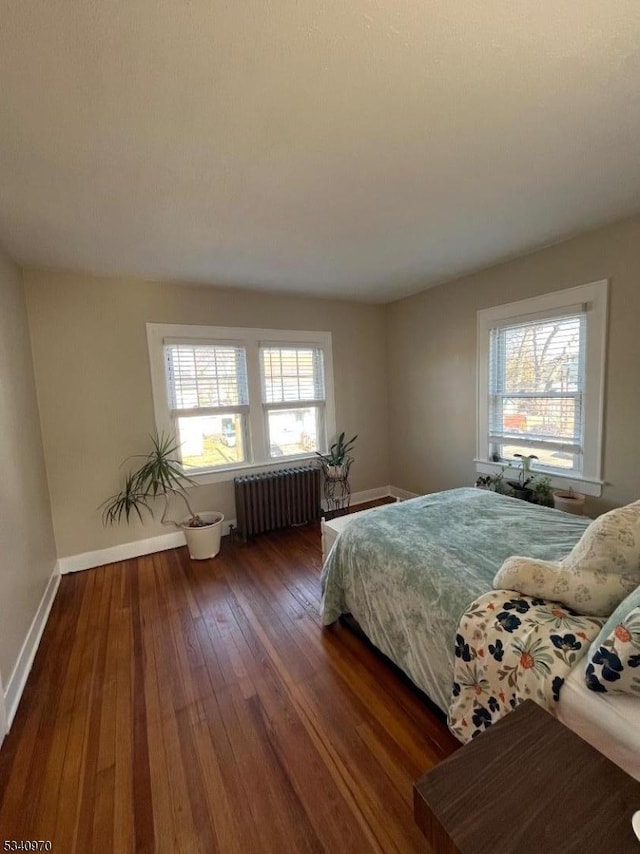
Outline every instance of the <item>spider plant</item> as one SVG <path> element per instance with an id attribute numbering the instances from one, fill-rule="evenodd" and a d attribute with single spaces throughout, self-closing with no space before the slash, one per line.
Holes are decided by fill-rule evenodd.
<path id="1" fill-rule="evenodd" d="M 189 526 L 198 527 L 206 525 L 198 515 L 194 513 L 188 499 L 186 487 L 196 483 L 184 474 L 177 459 L 178 446 L 171 435 L 157 434 L 151 435 L 152 449 L 148 455 L 135 455 L 124 461 L 139 459 L 144 461 L 137 469 L 126 473 L 123 490 L 108 499 L 101 505 L 103 525 L 120 523 L 124 518 L 128 524 L 134 515 L 143 521 L 142 511 L 146 510 L 153 517 L 154 511 L 150 501 L 159 497 L 165 499 L 161 520 L 162 524 L 171 524 L 179 527 L 179 523 L 166 518 L 170 497 L 174 495 L 179 496 L 184 502 L 190 515 Z"/>
<path id="2" fill-rule="evenodd" d="M 353 436 L 350 440 L 345 441 L 345 430 L 339 434 L 336 441 L 330 447 L 328 455 L 316 451 L 316 453 L 326 465 L 340 467 L 350 458 L 348 456 L 357 438 L 357 434 Z"/>

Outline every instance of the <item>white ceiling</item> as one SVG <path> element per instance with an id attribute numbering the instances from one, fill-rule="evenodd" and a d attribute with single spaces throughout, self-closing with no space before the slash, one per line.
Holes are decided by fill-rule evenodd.
<path id="1" fill-rule="evenodd" d="M 0 242 L 24 266 L 186 280 L 379 301 L 393 299 L 640 209 L 640 3 L 636 0 L 320 0 L 3 0 L 0 9 Z"/>

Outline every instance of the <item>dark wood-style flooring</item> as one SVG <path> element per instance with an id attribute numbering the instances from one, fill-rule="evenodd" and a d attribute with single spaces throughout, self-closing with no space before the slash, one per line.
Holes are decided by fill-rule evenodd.
<path id="1" fill-rule="evenodd" d="M 222 551 L 214 561 L 192 562 L 181 548 L 63 577 L 15 722 L 0 752 L 0 840 L 51 840 L 54 852 L 244 852 L 410 852 L 427 850 L 412 815 L 412 784 L 420 775 L 454 750 L 458 744 L 423 702 L 365 643 L 341 625 L 322 630 L 319 614 L 321 564 L 319 526 L 311 525 L 261 536 L 247 546 L 224 537 Z"/>

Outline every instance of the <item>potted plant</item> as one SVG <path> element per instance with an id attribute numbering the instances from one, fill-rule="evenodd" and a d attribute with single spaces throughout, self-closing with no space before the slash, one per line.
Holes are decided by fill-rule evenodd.
<path id="1" fill-rule="evenodd" d="M 357 438 L 357 434 L 353 436 L 350 440 L 345 441 L 345 433 L 344 431 L 339 434 L 336 441 L 330 447 L 328 454 L 322 454 L 316 451 L 316 454 L 322 461 L 326 476 L 330 479 L 341 479 L 345 478 L 352 460 L 349 453 L 352 449 Z"/>
<path id="2" fill-rule="evenodd" d="M 128 524 L 133 514 L 143 521 L 142 511 L 146 509 L 152 517 L 155 510 L 149 502 L 156 498 L 164 498 L 164 504 L 161 519 L 162 524 L 171 525 L 181 529 L 185 535 L 191 559 L 204 559 L 213 557 L 218 553 L 220 546 L 221 528 L 224 517 L 220 512 L 194 512 L 187 496 L 187 487 L 196 483 L 184 474 L 176 457 L 178 448 L 171 436 L 151 436 L 152 450 L 148 455 L 138 455 L 127 459 L 142 459 L 142 465 L 126 474 L 123 490 L 104 501 L 102 518 L 105 525 L 119 523 L 124 519 Z M 189 514 L 179 522 L 167 518 L 169 499 L 177 495 L 184 503 Z"/>
<path id="3" fill-rule="evenodd" d="M 529 486 L 536 476 L 531 472 L 531 467 L 532 461 L 539 458 L 535 455 L 514 454 L 515 458 L 519 459 L 519 464 L 520 468 L 517 482 L 513 480 L 508 480 L 507 483 L 512 489 L 514 497 L 518 498 L 522 500 L 531 501 L 533 491 Z"/>
<path id="4" fill-rule="evenodd" d="M 567 490 L 555 490 L 553 493 L 553 499 L 555 508 L 571 514 L 580 516 L 584 514 L 585 495 L 574 491 L 572 487 Z"/>
<path id="5" fill-rule="evenodd" d="M 491 475 L 479 476 L 476 481 L 475 486 L 481 489 L 495 492 L 501 494 L 505 494 L 504 472 L 504 468 L 503 466 L 499 474 Z"/>
<path id="6" fill-rule="evenodd" d="M 537 479 L 533 489 L 533 502 L 541 506 L 554 507 L 554 497 L 551 485 L 552 482 L 550 476 L 544 475 Z"/>

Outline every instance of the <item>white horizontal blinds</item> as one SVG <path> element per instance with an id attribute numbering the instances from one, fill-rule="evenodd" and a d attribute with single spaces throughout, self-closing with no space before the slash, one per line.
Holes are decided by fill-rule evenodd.
<path id="1" fill-rule="evenodd" d="M 542 452 L 541 463 L 551 467 L 579 469 L 583 449 L 586 322 L 586 315 L 583 307 L 577 307 L 569 314 L 501 325 L 491 330 L 490 356 L 489 437 L 490 452 L 509 457 L 515 449 L 531 453 Z"/>
<path id="2" fill-rule="evenodd" d="M 269 458 L 300 455 L 326 449 L 324 355 L 322 348 L 312 346 L 263 343 L 260 348 L 260 359 L 262 379 L 262 395 L 268 443 Z"/>
<path id="3" fill-rule="evenodd" d="M 249 401 L 245 347 L 225 344 L 165 344 L 164 348 L 166 363 L 170 408 L 174 411 L 231 408 L 247 407 Z"/>
<path id="4" fill-rule="evenodd" d="M 261 357 L 263 388 L 263 403 L 268 404 L 282 404 L 302 402 L 323 402 L 325 398 L 323 351 L 319 348 L 296 346 L 265 346 L 261 346 Z"/>

